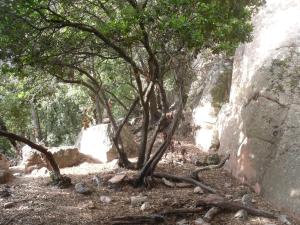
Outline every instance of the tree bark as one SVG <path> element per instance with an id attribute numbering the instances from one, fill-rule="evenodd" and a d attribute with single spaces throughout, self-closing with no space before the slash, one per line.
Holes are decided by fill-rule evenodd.
<path id="1" fill-rule="evenodd" d="M 101 106 L 101 102 L 100 97 L 98 93 L 96 93 L 95 96 L 95 112 L 96 112 L 95 114 L 96 124 L 98 124 L 102 123 L 103 116 L 102 118 L 103 111 L 103 108 Z"/>
<path id="2" fill-rule="evenodd" d="M 43 140 L 41 127 L 40 122 L 39 116 L 35 106 L 33 102 L 31 102 L 31 115 L 32 121 L 34 132 L 35 141 L 39 143 Z"/>

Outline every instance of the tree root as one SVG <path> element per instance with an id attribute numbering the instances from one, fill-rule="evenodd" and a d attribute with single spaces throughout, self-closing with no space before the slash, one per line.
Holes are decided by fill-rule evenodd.
<path id="1" fill-rule="evenodd" d="M 256 216 L 274 219 L 276 219 L 279 217 L 275 214 L 267 211 L 257 209 L 240 203 L 237 203 L 229 201 L 223 199 L 223 200 L 218 199 L 206 198 L 207 199 L 202 199 L 197 201 L 196 207 L 216 207 L 220 209 L 221 210 L 232 212 L 237 212 L 237 211 L 242 209 L 246 211 L 247 211 L 247 213 L 251 215 Z"/>
<path id="2" fill-rule="evenodd" d="M 164 223 L 165 221 L 164 217 L 160 215 L 151 215 L 147 216 L 128 216 L 116 217 L 112 219 L 112 225 L 116 225 L 133 224 L 157 224 Z"/>
<path id="3" fill-rule="evenodd" d="M 219 192 L 215 189 L 194 179 L 190 177 L 178 176 L 165 173 L 161 173 L 157 172 L 158 173 L 154 173 L 153 176 L 159 178 L 166 178 L 172 180 L 181 181 L 193 184 L 193 185 L 198 186 L 207 191 L 211 193 L 215 193 Z"/>
<path id="4" fill-rule="evenodd" d="M 222 167 L 223 167 L 226 162 L 230 157 L 230 154 L 228 154 L 223 158 L 225 159 L 222 159 L 220 163 L 216 165 L 212 165 L 206 166 L 199 168 L 192 172 L 191 177 L 192 177 L 198 180 L 199 179 L 198 176 L 199 172 L 210 170 L 218 169 Z"/>

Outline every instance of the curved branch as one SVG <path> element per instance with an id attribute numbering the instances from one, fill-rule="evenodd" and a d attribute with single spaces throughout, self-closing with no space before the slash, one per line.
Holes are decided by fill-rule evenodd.
<path id="1" fill-rule="evenodd" d="M 49 162 L 52 168 L 56 175 L 61 176 L 60 174 L 60 170 L 51 152 L 48 151 L 48 149 L 40 145 L 34 143 L 28 139 L 24 137 L 14 134 L 15 133 L 6 132 L 2 130 L 0 130 L 0 136 L 7 137 L 5 138 L 11 139 L 22 142 L 31 147 L 44 154 Z"/>

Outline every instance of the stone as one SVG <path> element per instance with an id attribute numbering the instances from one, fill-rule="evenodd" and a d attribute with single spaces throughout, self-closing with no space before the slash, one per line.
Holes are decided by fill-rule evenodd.
<path id="1" fill-rule="evenodd" d="M 162 182 L 167 186 L 170 187 L 174 187 L 177 185 L 173 182 L 172 182 L 165 178 L 162 178 Z"/>
<path id="2" fill-rule="evenodd" d="M 94 161 L 99 162 L 105 163 L 114 159 L 118 158 L 118 154 L 116 149 L 112 141 L 113 134 L 112 130 L 112 126 L 109 122 L 108 124 L 99 124 L 95 126 L 92 126 L 86 129 L 82 129 L 78 137 L 75 145 L 79 150 L 79 152 Z M 121 135 L 125 151 L 129 157 L 136 157 L 138 150 L 138 146 L 134 140 L 134 137 L 129 128 L 125 125 L 122 130 Z"/>
<path id="3" fill-rule="evenodd" d="M 217 154 L 212 154 L 208 155 L 205 159 L 205 163 L 208 165 L 216 165 L 220 163 L 220 159 L 221 160 L 219 155 Z"/>
<path id="4" fill-rule="evenodd" d="M 185 219 L 183 219 L 177 222 L 176 221 L 176 225 L 188 225 L 188 221 Z"/>
<path id="5" fill-rule="evenodd" d="M 278 218 L 278 219 L 282 224 L 287 225 L 291 225 L 291 223 L 288 218 L 287 215 L 280 215 Z"/>
<path id="6" fill-rule="evenodd" d="M 107 196 L 100 196 L 100 201 L 104 203 L 110 203 L 112 201 L 111 197 Z"/>
<path id="7" fill-rule="evenodd" d="M 210 225 L 210 223 L 208 223 L 201 218 L 197 218 L 194 222 L 195 225 Z"/>
<path id="8" fill-rule="evenodd" d="M 16 202 L 8 202 L 6 203 L 2 206 L 6 209 L 14 207 L 15 203 Z"/>
<path id="9" fill-rule="evenodd" d="M 78 149 L 79 148 L 77 148 L 73 146 L 62 146 L 60 147 L 53 147 L 49 148 L 49 150 L 53 155 L 55 160 L 60 168 L 70 167 L 78 165 L 82 162 L 82 157 Z"/>
<path id="10" fill-rule="evenodd" d="M 4 155 L 0 153 L 0 170 L 6 170 L 6 172 L 9 168 L 9 162 L 5 156 L 6 155 Z"/>
<path id="11" fill-rule="evenodd" d="M 204 194 L 204 192 L 202 188 L 198 186 L 194 188 L 194 193 L 197 194 Z"/>
<path id="12" fill-rule="evenodd" d="M 108 182 L 112 184 L 117 184 L 122 182 L 126 176 L 126 174 L 118 174 L 116 175 L 109 180 Z"/>
<path id="13" fill-rule="evenodd" d="M 239 211 L 235 213 L 234 218 L 236 218 L 240 220 L 245 221 L 248 219 L 248 215 L 247 211 L 246 211 L 242 209 L 240 210 Z"/>
<path id="14" fill-rule="evenodd" d="M 135 207 L 138 206 L 142 205 L 143 203 L 147 201 L 147 196 L 133 196 L 130 198 L 131 202 L 131 206 Z"/>
<path id="15" fill-rule="evenodd" d="M 80 182 L 76 184 L 75 185 L 75 191 L 78 193 L 82 194 L 87 195 L 91 194 L 92 191 L 91 190 L 84 182 Z"/>
<path id="16" fill-rule="evenodd" d="M 230 188 L 232 185 L 230 183 L 226 182 L 224 184 L 225 189 L 226 188 Z"/>
<path id="17" fill-rule="evenodd" d="M 190 89 L 189 98 L 193 107 L 192 112 L 192 127 L 193 125 L 195 143 L 200 149 L 207 152 L 212 150 L 214 151 L 218 149 L 219 144 L 217 124 L 217 117 L 221 107 L 229 99 L 231 75 L 232 75 L 232 59 L 222 55 L 214 56 L 209 53 L 205 53 L 198 56 L 193 63 L 194 72 L 197 78 L 192 84 Z"/>
<path id="18" fill-rule="evenodd" d="M 82 162 L 82 155 L 80 154 L 78 149 L 72 146 L 63 146 L 59 147 L 54 147 L 48 148 L 48 151 L 52 153 L 55 160 L 59 167 L 62 168 L 78 165 Z M 43 167 L 51 168 L 50 164 L 48 162 L 43 154 L 30 147 L 26 145 L 22 148 L 22 160 L 21 165 L 25 167 L 25 172 L 30 174 L 33 170 L 42 168 Z"/>
<path id="19" fill-rule="evenodd" d="M 284 210 L 300 219 L 300 190 L 300 179 L 294 179 L 300 175 L 300 157 L 299 153 L 300 143 L 300 73 L 300 13 L 300 2 L 293 0 L 282 1 L 278 0 L 267 0 L 265 4 L 253 18 L 254 28 L 252 41 L 242 45 L 237 49 L 234 60 L 232 79 L 229 102 L 221 107 L 218 117 L 217 125 L 220 144 L 219 153 L 229 152 L 231 156 L 224 168 L 243 182 L 251 186 L 254 190 L 279 208 Z"/>
<path id="20" fill-rule="evenodd" d="M 102 182 L 101 183 L 101 179 L 99 175 L 94 175 L 92 179 L 92 182 L 98 187 L 100 187 Z"/>
<path id="21" fill-rule="evenodd" d="M 144 211 L 150 208 L 150 203 L 148 202 L 144 202 L 141 207 L 141 211 Z"/>
<path id="22" fill-rule="evenodd" d="M 39 169 L 34 169 L 31 173 L 32 176 L 35 177 L 45 177 L 49 176 L 50 172 L 46 167 L 43 167 Z"/>

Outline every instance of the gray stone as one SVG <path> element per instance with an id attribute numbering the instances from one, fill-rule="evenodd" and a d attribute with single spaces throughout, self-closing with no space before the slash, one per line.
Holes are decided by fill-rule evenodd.
<path id="1" fill-rule="evenodd" d="M 256 192 L 261 194 L 272 203 L 283 209 L 288 210 L 290 214 L 300 217 L 300 179 L 295 179 L 300 173 L 300 77 L 300 2 L 293 0 L 282 1 L 278 0 L 267 0 L 265 6 L 261 8 L 253 19 L 254 25 L 253 40 L 249 43 L 240 46 L 235 53 L 229 103 L 223 106 L 218 115 L 218 131 L 221 153 L 230 152 L 231 157 L 224 167 L 243 182 L 253 187 Z"/>
<path id="2" fill-rule="evenodd" d="M 108 124 L 101 124 L 87 128 L 82 130 L 77 139 L 75 146 L 79 149 L 80 153 L 95 161 L 104 163 L 112 160 L 118 158 L 118 154 L 116 149 L 112 141 L 113 134 L 112 130 L 112 126 L 109 122 Z M 134 137 L 130 130 L 127 126 L 124 126 L 122 130 L 121 135 L 125 151 L 129 157 L 137 157 L 138 147 L 135 141 L 134 142 Z"/>
<path id="3" fill-rule="evenodd" d="M 82 160 L 82 157 L 78 149 L 72 146 L 63 146 L 59 147 L 52 147 L 48 148 L 48 151 L 52 153 L 55 160 L 59 167 L 62 168 L 74 166 L 80 164 Z M 43 167 L 51 168 L 50 164 L 48 162 L 43 154 L 30 147 L 26 145 L 22 148 L 22 160 L 21 165 L 25 167 L 25 172 L 30 174 L 33 170 L 42 168 Z"/>
<path id="4" fill-rule="evenodd" d="M 209 53 L 204 55 L 199 55 L 193 63 L 193 67 L 195 71 L 197 79 L 191 86 L 191 89 L 189 95 L 190 100 L 193 107 L 193 111 L 192 115 L 193 119 L 192 123 L 194 127 L 195 144 L 202 150 L 206 151 L 213 150 L 217 150 L 219 145 L 218 134 L 216 125 L 218 112 L 223 104 L 228 101 L 230 89 L 230 83 L 232 71 L 232 59 L 229 59 L 221 55 L 217 56 L 213 56 Z"/>
<path id="5" fill-rule="evenodd" d="M 147 196 L 133 196 L 130 198 L 131 202 L 131 206 L 135 207 L 138 206 L 142 205 L 143 203 L 147 201 Z"/>
<path id="6" fill-rule="evenodd" d="M 75 191 L 78 193 L 82 194 L 87 195 L 91 194 L 92 191 L 91 190 L 84 182 L 80 182 L 76 184 L 75 185 Z"/>

